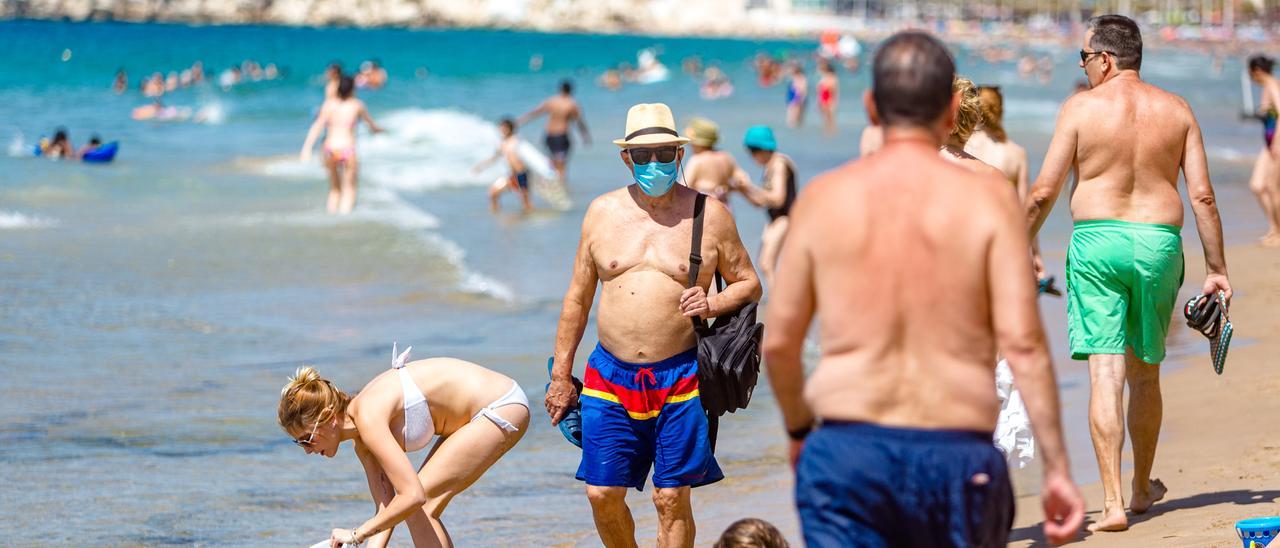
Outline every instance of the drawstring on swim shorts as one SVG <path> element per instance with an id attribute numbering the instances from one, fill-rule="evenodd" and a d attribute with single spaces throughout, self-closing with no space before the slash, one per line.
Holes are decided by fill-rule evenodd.
<path id="1" fill-rule="evenodd" d="M 644 381 L 646 377 L 649 384 L 655 387 L 657 386 L 656 378 L 651 368 L 645 367 L 641 367 L 637 372 L 633 380 L 638 384 L 644 396 L 644 401 L 648 402 L 648 387 Z"/>

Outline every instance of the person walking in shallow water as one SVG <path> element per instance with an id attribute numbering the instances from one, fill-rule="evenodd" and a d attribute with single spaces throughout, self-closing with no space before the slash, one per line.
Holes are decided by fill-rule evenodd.
<path id="1" fill-rule="evenodd" d="M 1090 19 L 1079 56 L 1091 89 L 1073 95 L 1063 104 L 1050 146 L 1026 205 L 1033 238 L 1045 221 L 1073 165 L 1078 177 L 1071 195 L 1071 213 L 1075 223 L 1067 254 L 1068 325 L 1072 357 L 1088 360 L 1091 381 L 1089 423 L 1104 494 L 1102 515 L 1089 528 L 1095 531 L 1120 531 L 1128 528 L 1121 482 L 1121 456 L 1125 435 L 1124 387 L 1129 385 L 1128 432 L 1133 448 L 1132 513 L 1143 514 L 1166 494 L 1166 485 L 1151 476 L 1162 416 L 1159 364 L 1165 359 L 1165 340 L 1184 270 L 1181 232 L 1184 210 L 1178 187 L 1179 171 L 1183 174 L 1203 249 L 1207 274 L 1201 289 L 1204 295 L 1231 294 L 1223 247 L 1222 229 L 1197 118 L 1184 100 L 1141 79 L 1142 39 L 1137 23 L 1121 15 L 1105 15 Z"/>
<path id="2" fill-rule="evenodd" d="M 568 79 L 560 83 L 560 93 L 547 99 L 533 110 L 520 117 L 516 122 L 516 126 L 522 126 L 545 113 L 548 117 L 545 132 L 545 143 L 558 179 L 562 182 L 567 182 L 567 164 L 571 147 L 569 128 L 571 123 L 577 125 L 579 137 L 586 143 L 590 145 L 590 133 L 582 115 L 580 106 L 572 95 L 572 84 Z"/>
<path id="3" fill-rule="evenodd" d="M 1272 74 L 1275 60 L 1258 54 L 1247 61 L 1250 78 L 1261 87 L 1261 98 L 1259 102 L 1259 111 L 1253 114 L 1259 118 L 1263 125 L 1263 146 L 1257 158 L 1250 180 L 1250 188 L 1255 194 L 1262 208 L 1268 224 L 1268 230 L 1261 239 L 1262 244 L 1268 246 L 1280 246 L 1280 140 L 1274 139 L 1280 108 L 1280 82 Z"/>
<path id="4" fill-rule="evenodd" d="M 871 118 L 885 130 L 881 150 L 815 178 L 798 199 L 767 312 L 764 351 L 768 374 L 790 439 L 791 459 L 796 471 L 796 499 L 806 547 L 887 546 L 940 547 L 1005 546 L 1012 523 L 1014 500 L 1004 456 L 991 443 L 999 408 L 994 377 L 997 350 L 1009 361 L 1033 425 L 1043 461 L 1042 499 L 1047 539 L 1059 543 L 1073 538 L 1083 520 L 1083 500 L 1071 479 L 1061 431 L 1057 386 L 1037 307 L 1022 209 L 1007 184 L 997 176 L 974 172 L 938 155 L 960 100 L 951 92 L 955 65 L 942 43 L 922 32 L 893 35 L 875 55 L 872 88 L 864 99 Z M 806 383 L 801 355 L 813 316 L 818 315 L 821 358 Z"/>
<path id="5" fill-rule="evenodd" d="M 346 214 L 351 212 L 356 202 L 359 164 L 356 153 L 356 125 L 363 120 L 374 134 L 383 131 L 371 118 L 363 102 L 354 97 L 354 80 L 346 75 L 340 77 L 335 99 L 326 101 L 321 108 L 306 137 L 300 156 L 301 162 L 309 162 L 315 142 L 321 132 L 325 132 L 325 139 L 322 148 L 324 155 L 324 163 L 329 175 L 330 185 L 326 209 L 330 213 Z"/>
<path id="6" fill-rule="evenodd" d="M 757 300 L 762 290 L 731 215 L 721 203 L 675 182 L 688 138 L 679 137 L 670 108 L 660 103 L 634 105 L 627 114 L 625 138 L 615 140 L 632 183 L 598 197 L 588 208 L 582 224 L 582 234 L 557 329 L 552 379 L 544 402 L 553 425 L 558 423 L 578 398 L 571 375 L 576 351 L 586 326 L 598 286 L 602 293 L 596 319 L 599 342 L 587 361 L 581 396 L 582 458 L 576 475 L 585 485 L 600 540 L 608 547 L 636 547 L 634 520 L 625 500 L 627 488 L 641 489 L 653 467 L 653 502 L 658 518 L 658 547 L 693 547 L 696 532 L 690 490 L 724 478 L 708 440 L 708 422 L 699 398 L 698 359 L 692 318 L 711 319 Z M 697 280 L 688 280 L 695 207 L 703 200 L 702 264 Z M 707 290 L 717 272 L 724 278 L 727 287 L 708 298 Z"/>

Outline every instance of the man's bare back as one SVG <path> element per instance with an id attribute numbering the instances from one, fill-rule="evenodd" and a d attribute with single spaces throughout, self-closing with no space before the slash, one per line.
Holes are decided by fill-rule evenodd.
<path id="1" fill-rule="evenodd" d="M 1001 223 L 1015 225 L 1020 210 L 1009 186 L 994 176 L 977 175 L 939 157 L 935 148 L 888 146 L 876 154 L 816 178 L 798 201 L 781 268 L 808 268 L 816 294 L 823 357 L 805 388 L 805 397 L 815 416 L 921 428 L 949 428 L 991 431 L 999 409 L 993 386 L 996 346 L 989 286 L 1012 292 L 1032 293 L 1030 264 L 1013 265 L 993 259 L 993 241 Z M 805 277 L 794 272 L 780 279 L 778 293 L 793 291 L 788 286 Z M 902 166 L 914 166 L 904 179 Z"/>
<path id="2" fill-rule="evenodd" d="M 696 342 L 691 321 L 680 312 L 680 300 L 687 284 L 695 191 L 677 185 L 671 191 L 676 201 L 670 210 L 649 212 L 641 208 L 632 194 L 638 192 L 634 186 L 621 188 L 597 198 L 589 208 L 583 223 L 583 241 L 602 288 L 597 318 L 597 330 L 601 344 L 620 359 L 640 363 L 664 359 L 693 347 Z M 704 214 L 703 259 L 699 285 L 708 287 L 718 266 L 729 280 L 754 279 L 754 271 L 732 272 L 732 268 L 751 269 L 730 214 L 722 205 L 708 200 Z"/>
<path id="3" fill-rule="evenodd" d="M 576 121 L 580 115 L 579 105 L 571 96 L 561 94 L 549 98 L 544 102 L 543 106 L 548 116 L 545 131 L 548 135 L 557 135 L 568 134 L 569 124 Z"/>
<path id="4" fill-rule="evenodd" d="M 738 176 L 746 182 L 746 176 L 731 155 L 726 152 L 717 150 L 706 150 L 692 155 L 684 171 L 687 186 L 722 201 L 727 201 L 727 197 L 732 188 L 731 180 Z"/>
<path id="5" fill-rule="evenodd" d="M 1065 137 L 1066 142 L 1053 146 L 1048 154 L 1074 153 L 1079 177 L 1072 193 L 1071 204 L 1072 215 L 1077 220 L 1110 219 L 1181 226 L 1183 222 L 1183 205 L 1177 188 L 1178 178 L 1188 140 L 1194 131 L 1194 140 L 1200 140 L 1199 128 L 1188 105 L 1182 98 L 1141 81 L 1135 73 L 1120 75 L 1103 85 L 1072 96 L 1063 106 L 1057 136 Z"/>

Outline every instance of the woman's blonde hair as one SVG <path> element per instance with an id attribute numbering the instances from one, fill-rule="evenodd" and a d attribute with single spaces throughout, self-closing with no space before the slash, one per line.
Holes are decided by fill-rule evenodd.
<path id="1" fill-rule="evenodd" d="M 330 382 L 322 378 L 316 370 L 308 365 L 297 369 L 282 390 L 278 410 L 278 423 L 287 432 L 310 429 L 314 423 L 344 413 L 351 398 L 346 393 L 332 386 Z"/>
<path id="2" fill-rule="evenodd" d="M 985 86 L 978 89 L 978 93 L 981 104 L 982 114 L 982 120 L 984 131 L 989 134 L 995 142 L 1005 142 L 1008 138 L 1002 122 L 1003 116 L 1003 98 L 999 88 Z"/>
<path id="3" fill-rule="evenodd" d="M 953 93 L 960 94 L 961 98 L 951 135 L 961 143 L 966 143 L 975 130 L 982 117 L 982 110 L 976 87 L 972 81 L 964 77 L 956 76 L 953 82 Z"/>

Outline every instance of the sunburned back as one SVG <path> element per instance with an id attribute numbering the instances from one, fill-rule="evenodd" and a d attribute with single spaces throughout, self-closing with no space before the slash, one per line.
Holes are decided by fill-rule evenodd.
<path id="1" fill-rule="evenodd" d="M 468 423 L 478 411 L 510 390 L 514 381 L 506 376 L 473 363 L 453 358 L 430 358 L 407 363 L 406 369 L 415 384 L 425 397 L 430 410 L 435 434 L 447 436 Z M 400 444 L 404 446 L 404 387 L 398 373 L 390 369 L 373 378 L 351 402 L 351 414 L 372 413 L 385 414 L 392 432 Z"/>
<path id="2" fill-rule="evenodd" d="M 1077 137 L 1076 166 L 1079 177 L 1072 195 L 1071 206 L 1075 220 L 1111 219 L 1182 226 L 1183 208 L 1176 186 L 1188 132 L 1193 119 L 1190 109 L 1181 98 L 1138 80 L 1136 76 L 1116 78 L 1072 98 L 1064 109 L 1063 117 L 1074 128 Z"/>
<path id="3" fill-rule="evenodd" d="M 695 154 L 689 161 L 685 171 L 689 187 L 716 198 L 723 200 L 729 191 L 729 182 L 735 171 L 736 163 L 728 153 L 716 150 L 709 150 Z"/>
<path id="4" fill-rule="evenodd" d="M 1011 141 L 996 142 L 986 132 L 978 130 L 966 144 L 964 150 L 983 162 L 995 167 L 1000 170 L 1006 180 L 1012 185 L 1017 186 L 1019 173 L 1026 170 L 1027 157 L 1025 149 Z"/>
<path id="5" fill-rule="evenodd" d="M 811 252 L 823 357 L 806 387 L 806 399 L 819 417 L 928 428 L 993 429 L 998 408 L 993 381 L 995 346 L 987 282 L 987 259 L 994 230 L 994 200 L 1009 189 L 998 179 L 973 174 L 938 157 L 936 151 L 888 149 L 818 178 L 804 196 L 805 210 L 791 230 L 805 232 L 804 241 L 820 243 Z"/>

